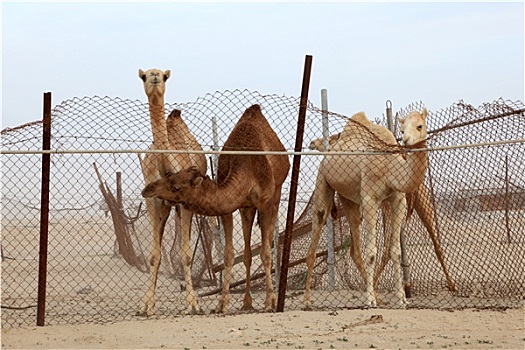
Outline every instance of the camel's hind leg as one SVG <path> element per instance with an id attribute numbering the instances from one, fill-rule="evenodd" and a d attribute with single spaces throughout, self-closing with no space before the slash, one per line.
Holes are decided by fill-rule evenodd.
<path id="1" fill-rule="evenodd" d="M 360 226 L 361 218 L 360 205 L 349 200 L 339 195 L 338 197 L 341 202 L 346 217 L 349 224 L 350 230 L 350 243 L 349 247 L 350 255 L 356 266 L 365 284 L 367 280 L 367 275 L 365 266 L 361 251 L 361 239 Z"/>
<path id="2" fill-rule="evenodd" d="M 390 202 L 384 201 L 381 206 L 381 210 L 384 232 L 383 238 L 384 240 L 384 245 L 383 254 L 375 272 L 374 279 L 374 288 L 377 288 L 380 278 L 384 270 L 390 259 L 390 253 L 392 242 L 392 227 L 391 222 L 392 220 L 391 215 Z"/>
<path id="3" fill-rule="evenodd" d="M 228 314 L 228 312 L 230 297 L 229 290 L 232 277 L 232 270 L 234 259 L 233 241 L 232 237 L 233 233 L 233 215 L 232 213 L 221 216 L 224 229 L 225 237 L 224 267 L 223 286 L 222 292 L 220 296 L 219 302 L 215 310 L 216 313 Z"/>
<path id="4" fill-rule="evenodd" d="M 319 242 L 321 232 L 333 205 L 334 195 L 334 190 L 329 185 L 321 174 L 318 174 L 314 194 L 314 200 L 312 214 L 312 239 L 306 260 L 308 270 L 305 288 L 304 303 L 307 309 L 311 307 L 311 290 L 310 290 L 313 272 L 313 269 L 316 258 L 316 249 Z"/>
<path id="5" fill-rule="evenodd" d="M 182 237 L 181 244 L 181 254 L 184 271 L 187 295 L 188 309 L 188 313 L 199 313 L 200 310 L 198 305 L 197 296 L 193 288 L 191 269 L 191 261 L 192 253 L 190 245 L 191 229 L 193 213 L 181 207 L 178 214 L 181 224 L 181 233 Z"/>
<path id="6" fill-rule="evenodd" d="M 143 299 L 144 306 L 137 313 L 137 315 L 150 316 L 154 314 L 156 284 L 161 261 L 161 245 L 166 222 L 169 216 L 171 210 L 171 206 L 164 205 L 162 200 L 158 199 L 147 199 L 146 202 L 148 212 L 153 228 L 153 237 L 151 249 L 150 264 L 150 273 L 148 287 L 147 291 Z"/>
<path id="7" fill-rule="evenodd" d="M 265 311 L 275 311 L 277 306 L 277 296 L 274 290 L 272 275 L 273 257 L 271 250 L 273 241 L 275 225 L 278 216 L 281 194 L 281 189 L 279 186 L 274 194 L 272 201 L 259 209 L 261 233 L 262 237 L 262 243 L 261 258 L 265 271 L 265 276 L 266 280 L 265 282 L 266 288 Z"/>
<path id="8" fill-rule="evenodd" d="M 400 237 L 402 224 L 406 210 L 406 198 L 404 193 L 397 192 L 390 199 L 392 216 L 391 220 L 392 224 L 392 243 L 390 247 L 390 257 L 393 263 L 394 279 L 394 286 L 396 298 L 398 299 L 397 305 L 400 307 L 405 307 L 407 303 L 403 283 L 403 278 L 401 272 L 401 254 Z"/>
<path id="9" fill-rule="evenodd" d="M 244 208 L 240 210 L 242 223 L 242 227 L 244 239 L 244 256 L 243 258 L 246 271 L 246 285 L 245 292 L 242 310 L 249 310 L 253 309 L 252 304 L 252 298 L 250 293 L 251 287 L 251 265 L 252 261 L 251 238 L 251 234 L 254 220 L 256 212 L 256 208 Z"/>
<path id="10" fill-rule="evenodd" d="M 377 307 L 377 302 L 373 282 L 374 271 L 377 254 L 377 241 L 376 230 L 378 205 L 377 200 L 367 193 L 374 193 L 369 189 L 361 189 L 361 194 L 363 217 L 366 232 L 365 239 L 365 245 L 366 267 L 367 276 L 371 276 L 371 278 L 367 278 L 366 287 L 366 299 L 365 306 L 374 308 Z"/>

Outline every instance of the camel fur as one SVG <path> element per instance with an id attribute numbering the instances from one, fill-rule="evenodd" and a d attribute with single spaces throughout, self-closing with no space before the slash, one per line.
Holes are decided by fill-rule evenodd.
<path id="1" fill-rule="evenodd" d="M 202 150 L 202 148 L 194 137 L 181 117 L 179 110 L 173 110 L 166 122 L 164 103 L 165 84 L 171 75 L 169 70 L 150 69 L 146 71 L 139 70 L 139 76 L 143 82 L 145 92 L 148 98 L 153 143 L 149 149 L 164 150 L 181 150 L 185 149 Z M 161 261 L 161 246 L 166 222 L 171 211 L 171 205 L 156 198 L 147 198 L 146 204 L 153 232 L 150 263 L 150 272 L 148 288 L 143 300 L 143 306 L 136 314 L 150 316 L 154 314 L 156 284 Z M 143 159 L 138 155 L 146 185 L 151 183 L 169 174 L 195 165 L 201 172 L 206 173 L 206 160 L 203 154 L 194 155 L 182 154 L 159 154 L 147 153 Z M 181 258 L 184 271 L 186 285 L 188 308 L 188 312 L 195 313 L 200 311 L 195 293 L 193 289 L 191 270 L 191 250 L 190 243 L 191 225 L 193 213 L 180 207 L 176 214 L 181 234 Z"/>
<path id="2" fill-rule="evenodd" d="M 271 247 L 275 223 L 277 218 L 282 186 L 289 172 L 290 164 L 287 155 L 254 155 L 220 154 L 218 161 L 217 180 L 213 181 L 200 170 L 193 168 L 170 174 L 146 186 L 141 194 L 147 198 L 155 197 L 174 203 L 181 203 L 184 208 L 193 212 L 205 215 L 221 215 L 225 233 L 225 248 L 224 261 L 225 271 L 222 291 L 216 312 L 227 314 L 229 306 L 229 287 L 231 282 L 234 257 L 233 244 L 233 211 L 240 210 L 245 245 L 244 252 L 244 262 L 246 269 L 246 289 L 242 309 L 252 309 L 252 301 L 250 290 L 250 271 L 252 256 L 250 240 L 252 227 L 256 213 L 258 212 L 262 239 L 261 259 L 264 266 L 266 281 L 266 297 L 264 307 L 266 311 L 275 309 L 277 300 L 271 276 L 272 262 Z M 223 151 L 285 151 L 284 146 L 262 113 L 259 105 L 253 105 L 244 112 L 224 144 Z"/>
<path id="3" fill-rule="evenodd" d="M 414 192 L 406 194 L 407 206 L 407 211 L 406 221 L 408 222 L 413 211 L 417 213 L 428 233 L 433 244 L 436 255 L 444 273 L 447 282 L 447 286 L 450 291 L 455 291 L 455 285 L 449 273 L 444 260 L 444 254 L 439 239 L 435 224 L 434 213 L 432 202 L 428 189 L 424 182 Z M 374 286 L 376 287 L 382 272 L 389 260 L 389 255 L 388 253 L 391 242 L 391 236 L 389 230 L 389 223 L 385 223 L 385 240 L 387 249 L 385 249 L 383 256 L 374 276 Z M 366 284 L 366 273 L 361 255 L 357 255 L 357 250 L 361 246 L 355 246 L 358 242 L 352 240 L 351 244 L 355 244 L 350 249 L 350 254 L 356 265 Z M 324 152 L 323 138 L 318 138 L 311 141 L 309 145 L 309 149 Z M 340 137 L 340 133 L 328 136 L 328 142 L 329 148 L 335 144 Z M 388 218 L 389 207 L 383 204 L 382 209 Z M 386 136 L 386 131 L 380 128 L 376 128 L 379 133 L 384 132 Z M 382 138 L 387 139 L 387 137 Z"/>
<path id="4" fill-rule="evenodd" d="M 376 234 L 377 212 L 384 202 L 389 202 L 391 209 L 390 229 L 392 235 L 389 253 L 393 263 L 395 291 L 398 306 L 402 307 L 406 306 L 406 298 L 404 294 L 400 263 L 400 235 L 401 225 L 406 212 L 406 201 L 405 194 L 415 191 L 423 181 L 428 164 L 427 152 L 412 152 L 405 157 L 400 154 L 388 153 L 373 155 L 358 154 L 349 156 L 325 155 L 319 167 L 314 196 L 312 227 L 312 241 L 307 257 L 308 272 L 304 300 L 306 308 L 311 307 L 311 293 L 310 288 L 316 249 L 319 241 L 321 230 L 333 205 L 334 196 L 337 192 L 350 227 L 351 237 L 350 254 L 366 283 L 365 305 L 369 307 L 378 307 L 373 279 L 366 276 L 374 276 L 374 269 L 377 252 L 377 239 Z M 333 139 L 332 151 L 377 151 L 388 150 L 396 145 L 396 139 L 389 130 L 368 120 L 364 113 L 360 112 L 353 116 L 339 135 Z M 403 136 L 404 145 L 415 146 L 422 148 L 426 147 L 426 118 L 428 113 L 425 108 L 422 113 L 412 112 L 405 118 L 398 118 Z M 359 228 L 362 217 L 364 222 L 365 234 L 365 260 L 361 257 Z"/>

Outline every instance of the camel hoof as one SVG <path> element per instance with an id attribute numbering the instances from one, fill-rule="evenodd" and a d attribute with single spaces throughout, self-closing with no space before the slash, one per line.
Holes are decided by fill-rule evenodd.
<path id="1" fill-rule="evenodd" d="M 406 309 L 408 307 L 409 303 L 406 299 L 403 299 L 399 301 L 394 305 L 395 308 L 400 309 Z"/>
<path id="2" fill-rule="evenodd" d="M 222 314 L 223 315 L 227 315 L 228 313 L 228 309 L 223 303 L 219 303 L 215 309 L 213 310 L 213 314 L 217 314 L 218 315 Z"/>
<path id="3" fill-rule="evenodd" d="M 277 308 L 276 303 L 272 303 L 270 304 L 266 306 L 265 305 L 264 312 L 273 312 L 271 313 L 275 312 L 276 308 Z"/>
<path id="4" fill-rule="evenodd" d="M 199 315 L 203 314 L 202 310 L 198 307 L 191 307 L 187 309 L 187 314 L 190 315 Z"/>
<path id="5" fill-rule="evenodd" d="M 309 298 L 305 298 L 303 302 L 303 310 L 312 310 L 312 303 Z"/>
<path id="6" fill-rule="evenodd" d="M 141 309 L 135 313 L 135 316 L 148 317 L 153 316 L 154 314 L 154 313 L 151 309 L 145 310 L 147 309 Z"/>
<path id="7" fill-rule="evenodd" d="M 244 304 L 241 309 L 242 311 L 251 312 L 249 311 L 253 311 L 256 309 L 250 304 Z"/>
<path id="8" fill-rule="evenodd" d="M 365 309 L 377 309 L 378 307 L 377 303 L 374 300 L 373 302 L 369 302 L 365 305 Z"/>

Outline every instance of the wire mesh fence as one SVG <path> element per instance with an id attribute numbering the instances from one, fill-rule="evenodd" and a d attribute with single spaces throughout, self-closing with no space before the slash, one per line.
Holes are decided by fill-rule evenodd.
<path id="1" fill-rule="evenodd" d="M 307 284 L 307 258 L 312 239 L 312 226 L 319 226 L 320 208 L 327 220 L 320 233 L 312 272 L 310 309 L 362 308 L 371 304 L 367 275 L 372 277 L 378 307 L 398 307 L 396 268 L 388 252 L 393 242 L 402 241 L 400 266 L 410 308 L 516 307 L 522 304 L 525 288 L 524 262 L 525 250 L 525 185 L 524 172 L 525 107 L 522 102 L 499 100 L 475 108 L 462 101 L 426 117 L 428 167 L 421 169 L 425 180 L 410 194 L 393 196 L 393 182 L 407 180 L 409 159 L 424 152 L 395 145 L 377 132 L 377 124 L 388 125 L 385 117 L 373 119 L 374 124 L 323 111 L 309 103 L 305 131 L 305 151 L 302 155 L 285 305 L 286 309 L 304 309 Z M 104 323 L 134 318 L 143 304 L 151 269 L 152 224 L 141 192 L 146 184 L 138 153 L 146 154 L 152 142 L 148 103 L 98 96 L 65 100 L 52 110 L 52 150 L 65 151 L 52 153 L 46 316 L 47 324 Z M 41 154 L 11 152 L 42 149 L 41 121 L 2 131 L 2 327 L 28 326 L 35 323 L 38 270 Z M 257 103 L 286 150 L 293 151 L 299 102 L 297 98 L 239 90 L 211 93 L 190 103 L 164 104 L 167 115 L 176 108 L 205 152 L 220 150 L 246 108 Z M 224 275 L 225 228 L 217 216 L 193 215 L 191 241 L 191 280 L 203 313 L 213 312 L 220 297 Z M 155 318 L 186 314 L 188 305 L 181 250 L 181 230 L 175 208 L 167 220 L 161 251 L 162 260 L 156 287 Z M 229 313 L 242 312 L 245 285 L 244 252 L 241 218 L 237 211 L 233 217 L 233 260 Z M 265 285 L 261 230 L 256 223 L 252 235 L 251 295 L 256 312 L 265 309 Z M 274 267 L 278 274 L 290 187 L 290 173 L 283 184 L 275 231 Z M 365 157 L 379 168 L 387 168 L 389 172 L 373 179 L 375 194 L 360 190 L 363 183 L 349 182 L 357 169 L 367 170 L 363 163 L 350 163 Z M 323 169 L 328 190 L 336 190 L 334 205 L 317 199 L 314 194 L 321 194 L 318 170 Z M 326 154 L 321 138 L 323 113 L 328 116 L 331 138 L 324 143 L 334 154 Z M 220 155 L 206 154 L 208 176 L 215 179 Z M 402 238 L 395 238 L 395 219 L 406 200 L 409 214 L 402 211 Z M 399 110 L 400 118 L 425 109 L 421 102 Z M 370 197 L 379 205 L 377 213 L 367 213 Z M 366 233 L 377 230 L 375 247 Z M 400 140 L 410 132 L 395 130 L 394 136 Z M 398 199 L 380 202 L 383 197 Z"/>

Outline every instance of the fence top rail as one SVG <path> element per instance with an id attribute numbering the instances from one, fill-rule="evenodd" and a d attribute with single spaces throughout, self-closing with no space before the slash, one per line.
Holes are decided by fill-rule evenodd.
<path id="1" fill-rule="evenodd" d="M 418 152 L 428 152 L 470 148 L 505 145 L 512 144 L 525 143 L 525 139 L 517 139 L 515 140 L 509 140 L 493 142 L 464 144 L 458 145 L 443 146 L 427 148 L 417 148 L 403 147 L 399 150 L 391 151 L 303 151 L 299 152 L 293 151 L 227 151 L 205 150 L 132 150 L 113 149 L 107 150 L 48 150 L 0 150 L 0 154 L 4 155 L 25 154 L 145 154 L 149 153 L 160 154 L 197 154 L 218 155 L 222 154 L 237 155 L 312 155 L 316 156 L 331 155 L 379 155 L 399 153 Z"/>

